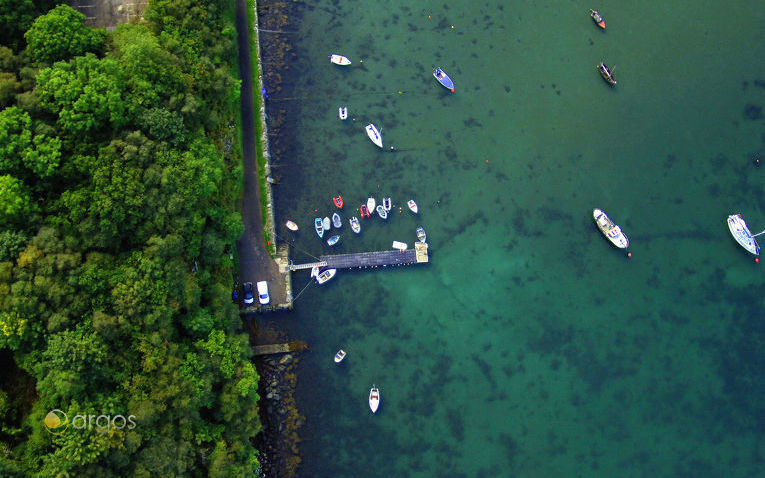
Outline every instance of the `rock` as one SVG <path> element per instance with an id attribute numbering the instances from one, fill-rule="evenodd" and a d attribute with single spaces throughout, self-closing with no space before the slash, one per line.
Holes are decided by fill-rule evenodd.
<path id="1" fill-rule="evenodd" d="M 285 365 L 290 364 L 293 360 L 293 356 L 290 354 L 286 354 L 279 362 L 280 365 Z"/>
<path id="2" fill-rule="evenodd" d="M 272 399 L 273 397 L 273 393 L 269 392 L 266 396 L 265 398 L 268 399 Z"/>

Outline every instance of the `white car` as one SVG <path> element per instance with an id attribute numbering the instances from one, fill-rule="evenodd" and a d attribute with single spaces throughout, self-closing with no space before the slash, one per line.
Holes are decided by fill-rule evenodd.
<path id="1" fill-rule="evenodd" d="M 258 294 L 259 302 L 264 305 L 270 303 L 270 298 L 268 290 L 268 286 L 266 281 L 261 281 L 256 283 Z"/>

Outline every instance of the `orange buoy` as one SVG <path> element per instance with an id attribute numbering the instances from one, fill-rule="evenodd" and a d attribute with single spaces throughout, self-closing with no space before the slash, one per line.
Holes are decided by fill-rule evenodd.
<path id="1" fill-rule="evenodd" d="M 755 258 L 755 263 L 759 263 L 759 258 Z"/>
<path id="2" fill-rule="evenodd" d="M 627 255 L 628 258 L 631 258 L 632 256 L 631 252 L 628 252 Z"/>

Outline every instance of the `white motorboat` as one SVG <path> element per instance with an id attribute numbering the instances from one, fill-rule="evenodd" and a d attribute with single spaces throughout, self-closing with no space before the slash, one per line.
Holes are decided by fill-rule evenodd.
<path id="1" fill-rule="evenodd" d="M 334 227 L 337 228 L 341 228 L 342 226 L 342 222 L 340 217 L 338 213 L 334 213 L 332 217 L 332 222 Z"/>
<path id="2" fill-rule="evenodd" d="M 330 220 L 329 217 L 324 217 L 322 221 L 323 227 L 325 231 L 326 231 L 330 230 L 331 226 Z"/>
<path id="3" fill-rule="evenodd" d="M 365 127 L 367 135 L 372 142 L 379 147 L 382 148 L 383 146 L 381 135 L 378 129 L 374 124 L 370 123 Z"/>
<path id="4" fill-rule="evenodd" d="M 759 234 L 765 233 L 765 231 L 755 235 L 752 234 L 743 218 L 739 213 L 734 215 L 729 215 L 727 221 L 730 232 L 736 241 L 745 249 L 753 255 L 758 256 L 760 248 L 755 238 Z"/>
<path id="5" fill-rule="evenodd" d="M 419 242 L 424 243 L 426 242 L 426 234 L 424 228 L 421 226 L 416 229 L 416 231 L 417 237 L 419 241 Z"/>
<path id="6" fill-rule="evenodd" d="M 418 213 L 418 206 L 414 200 L 412 199 L 410 199 L 407 203 L 409 209 L 414 213 Z"/>
<path id="7" fill-rule="evenodd" d="M 331 54 L 330 59 L 331 63 L 341 66 L 347 66 L 351 64 L 351 61 L 346 57 L 342 55 L 336 54 Z"/>
<path id="8" fill-rule="evenodd" d="M 299 228 L 298 227 L 296 223 L 290 220 L 287 220 L 285 224 L 288 229 L 292 231 L 298 231 Z"/>
<path id="9" fill-rule="evenodd" d="M 342 120 L 346 120 L 347 118 L 347 107 L 340 107 L 338 110 L 339 118 Z"/>
<path id="10" fill-rule="evenodd" d="M 361 227 L 360 228 L 360 223 L 358 218 L 354 216 L 354 217 L 350 218 L 349 220 L 351 228 L 354 233 L 360 233 Z"/>
<path id="11" fill-rule="evenodd" d="M 378 388 L 374 384 L 370 391 L 369 398 L 369 407 L 373 414 L 378 410 L 380 402 L 380 393 Z"/>
<path id="12" fill-rule="evenodd" d="M 605 236 L 618 248 L 625 249 L 629 246 L 629 241 L 626 235 L 621 231 L 620 227 L 613 222 L 602 210 L 596 208 L 593 211 L 593 217 L 598 227 Z"/>
<path id="13" fill-rule="evenodd" d="M 339 363 L 343 361 L 347 354 L 346 353 L 344 350 L 340 349 L 335 355 L 334 360 L 335 363 Z"/>
<path id="14" fill-rule="evenodd" d="M 317 274 L 316 279 L 318 284 L 324 284 L 335 276 L 337 271 L 336 269 L 327 269 Z"/>
<path id="15" fill-rule="evenodd" d="M 311 270 L 311 277 L 314 278 L 318 276 L 320 271 L 319 267 L 318 266 L 314 266 Z"/>
<path id="16" fill-rule="evenodd" d="M 376 211 L 379 216 L 383 219 L 387 219 L 388 215 L 387 211 L 386 210 L 382 205 L 378 205 L 376 208 Z"/>
<path id="17" fill-rule="evenodd" d="M 366 204 L 367 208 L 369 214 L 373 214 L 375 211 L 376 200 L 372 197 L 369 197 Z"/>
<path id="18" fill-rule="evenodd" d="M 388 198 L 383 198 L 383 207 L 385 208 L 386 212 L 390 212 L 392 208 L 392 201 L 390 197 L 386 197 Z"/>

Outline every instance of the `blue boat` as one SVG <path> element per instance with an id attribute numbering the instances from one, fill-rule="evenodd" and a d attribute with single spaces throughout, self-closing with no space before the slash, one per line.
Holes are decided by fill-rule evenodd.
<path id="1" fill-rule="evenodd" d="M 453 92 L 455 91 L 453 82 L 449 76 L 439 67 L 436 67 L 433 72 L 433 74 L 436 79 L 440 83 L 446 88 Z"/>
<path id="2" fill-rule="evenodd" d="M 319 237 L 322 238 L 324 234 L 324 230 L 322 218 L 315 218 L 315 229 Z"/>
<path id="3" fill-rule="evenodd" d="M 328 246 L 332 246 L 336 244 L 339 241 L 340 237 L 339 235 L 335 235 L 331 237 L 327 240 L 327 242 Z"/>

